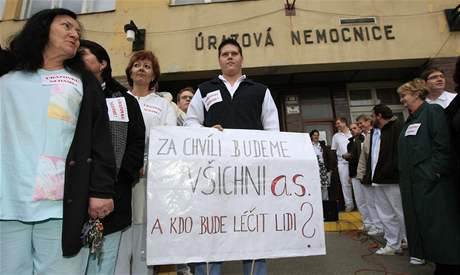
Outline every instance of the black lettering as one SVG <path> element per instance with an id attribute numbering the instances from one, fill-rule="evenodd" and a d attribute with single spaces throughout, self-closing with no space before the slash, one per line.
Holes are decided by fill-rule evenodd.
<path id="1" fill-rule="evenodd" d="M 262 33 L 257 33 L 259 34 L 253 33 L 254 38 L 256 43 L 256 46 L 259 47 L 260 45 L 260 43 L 262 39 Z"/>
<path id="2" fill-rule="evenodd" d="M 299 31 L 293 32 L 295 31 L 291 31 L 291 41 L 292 45 L 298 44 L 299 45 L 301 44 L 300 37 L 300 33 Z"/>
<path id="3" fill-rule="evenodd" d="M 330 29 L 329 31 L 330 41 L 333 43 L 337 43 L 339 40 L 339 34 L 337 29 Z"/>
<path id="4" fill-rule="evenodd" d="M 391 25 L 385 25 L 384 28 L 385 36 L 387 40 L 394 40 L 395 38 L 396 37 L 392 35 L 393 30 L 393 26 Z"/>
<path id="5" fill-rule="evenodd" d="M 198 50 L 203 50 L 204 46 L 204 36 L 203 38 L 201 31 L 195 38 L 195 49 Z"/>
<path id="6" fill-rule="evenodd" d="M 327 43 L 327 39 L 326 30 L 324 29 L 322 30 L 316 30 L 317 43 L 321 43 L 323 41 L 325 43 Z"/>
<path id="7" fill-rule="evenodd" d="M 304 30 L 304 38 L 305 44 L 313 44 L 314 42 L 310 40 L 312 32 L 312 30 Z"/>
<path id="8" fill-rule="evenodd" d="M 208 36 L 208 49 L 210 50 L 211 48 L 216 49 L 217 49 L 216 46 L 217 40 L 216 36 L 212 35 L 210 36 Z"/>
<path id="9" fill-rule="evenodd" d="M 381 31 L 379 26 L 373 26 L 371 29 L 373 38 L 376 40 L 381 40 L 382 38 Z"/>
<path id="10" fill-rule="evenodd" d="M 366 27 L 364 28 L 365 32 L 367 41 L 369 41 L 370 40 L 369 29 Z"/>
<path id="11" fill-rule="evenodd" d="M 359 30 L 358 27 L 354 27 L 353 30 L 354 36 L 354 40 L 357 41 L 359 40 L 364 41 L 364 39 L 362 27 L 359 27 Z"/>
<path id="12" fill-rule="evenodd" d="M 207 171 L 210 169 L 214 168 L 210 166 L 207 166 L 203 171 L 203 176 L 204 178 L 209 180 L 210 184 L 209 185 L 211 186 L 211 190 L 209 192 L 201 191 L 204 195 L 210 195 L 214 193 L 216 188 L 216 183 L 214 179 L 212 173 L 209 177 Z"/>
<path id="13" fill-rule="evenodd" d="M 274 44 L 269 30 L 268 29 L 265 43 L 265 46 L 272 45 L 270 46 L 274 46 Z"/>
<path id="14" fill-rule="evenodd" d="M 342 38 L 344 42 L 348 42 L 351 41 L 350 33 L 350 29 L 348 28 L 342 28 L 341 31 Z M 347 34 L 344 33 L 348 32 L 347 33 Z"/>
<path id="15" fill-rule="evenodd" d="M 242 43 L 243 47 L 250 47 L 251 45 L 251 37 L 249 33 L 244 33 L 242 36 Z"/>

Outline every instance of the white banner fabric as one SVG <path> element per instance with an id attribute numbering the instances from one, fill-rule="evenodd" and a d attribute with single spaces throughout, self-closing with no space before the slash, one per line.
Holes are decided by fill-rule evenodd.
<path id="1" fill-rule="evenodd" d="M 150 133 L 147 197 L 147 264 L 152 265 L 272 258 L 317 255 L 325 255 L 325 244 L 323 216 L 318 163 L 308 134 L 294 133 L 227 129 L 220 131 L 213 128 L 195 127 L 155 127 Z"/>

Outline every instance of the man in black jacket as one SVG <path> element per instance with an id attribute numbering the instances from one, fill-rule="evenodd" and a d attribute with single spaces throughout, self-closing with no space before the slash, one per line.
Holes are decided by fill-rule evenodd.
<path id="1" fill-rule="evenodd" d="M 375 188 L 375 203 L 378 216 L 383 225 L 384 235 L 386 242 L 386 246 L 377 250 L 375 254 L 382 255 L 393 255 L 401 252 L 401 243 L 406 240 L 406 237 L 401 197 L 399 186 L 398 157 L 398 141 L 402 126 L 401 122 L 394 116 L 392 110 L 386 105 L 380 104 L 373 107 L 373 113 L 374 127 L 370 133 L 369 156 L 367 161 L 365 178 L 369 180 Z"/>
<path id="2" fill-rule="evenodd" d="M 104 48 L 95 42 L 82 39 L 80 48 L 85 63 L 88 70 L 92 72 L 100 82 L 105 95 L 108 108 L 109 124 L 111 132 L 113 148 L 115 156 L 117 172 L 117 180 L 115 184 L 114 211 L 101 220 L 104 226 L 104 243 L 102 247 L 102 251 L 100 263 L 95 257 L 90 257 L 87 268 L 87 274 L 114 274 L 115 267 L 121 235 L 121 231 L 131 224 L 131 198 L 132 186 L 138 179 L 140 170 L 143 165 L 143 158 L 145 139 L 145 126 L 140 108 L 135 98 L 128 94 L 126 88 L 112 78 L 111 71 L 110 59 Z"/>

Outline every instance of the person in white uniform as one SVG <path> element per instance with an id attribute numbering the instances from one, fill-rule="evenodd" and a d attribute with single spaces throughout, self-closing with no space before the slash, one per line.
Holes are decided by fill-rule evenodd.
<path id="1" fill-rule="evenodd" d="M 371 182 L 366 182 L 362 181 L 366 168 L 367 158 L 368 152 L 363 153 L 364 147 L 365 149 L 364 142 L 369 144 L 370 134 L 372 127 L 373 122 L 371 117 L 363 114 L 358 116 L 356 120 L 363 133 L 365 137 L 364 141 L 362 144 L 362 148 L 357 169 L 357 174 L 356 178 L 360 180 L 361 184 L 362 191 L 364 195 L 366 202 L 364 206 L 367 210 L 369 216 L 367 220 L 363 217 L 364 229 L 368 235 L 374 236 L 379 235 L 383 235 L 383 226 L 380 221 L 378 217 L 377 211 L 375 205 L 375 188 L 371 184 Z"/>
<path id="2" fill-rule="evenodd" d="M 331 146 L 331 150 L 335 150 L 337 157 L 337 163 L 339 176 L 342 188 L 343 195 L 345 204 L 345 211 L 350 212 L 354 209 L 353 196 L 352 186 L 349 177 L 349 170 L 348 161 L 343 158 L 343 155 L 347 153 L 347 146 L 352 135 L 348 127 L 346 119 L 342 117 L 338 117 L 335 122 L 335 125 L 338 131 L 332 138 Z"/>
<path id="3" fill-rule="evenodd" d="M 150 129 L 155 126 L 176 126 L 176 115 L 170 103 L 165 99 L 155 93 L 153 89 L 160 75 L 160 70 L 158 61 L 155 55 L 150 51 L 138 51 L 132 56 L 126 69 L 126 74 L 129 84 L 132 88 L 129 93 L 135 97 L 138 101 L 142 112 L 146 129 L 146 143 L 144 155 L 144 168 L 141 169 L 141 177 L 138 183 L 134 185 L 133 192 L 132 205 L 133 219 L 132 226 L 123 232 L 115 270 L 115 274 L 153 274 L 153 266 L 146 266 L 146 197 L 147 171 L 146 171 L 148 160 L 148 144 Z"/>
<path id="4" fill-rule="evenodd" d="M 426 86 L 429 92 L 425 100 L 428 103 L 433 104 L 437 104 L 441 106 L 445 109 L 455 97 L 458 94 L 445 91 L 446 82 L 444 73 L 442 69 L 434 67 L 424 70 L 420 76 L 426 81 Z"/>

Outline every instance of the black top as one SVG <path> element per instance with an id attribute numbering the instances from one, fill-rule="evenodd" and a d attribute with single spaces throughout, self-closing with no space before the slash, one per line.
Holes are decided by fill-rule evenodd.
<path id="1" fill-rule="evenodd" d="M 381 130 L 379 155 L 372 180 L 369 180 L 371 175 L 372 151 L 372 137 L 375 129 L 372 129 L 369 137 L 370 139 L 370 149 L 364 182 L 380 184 L 399 184 L 398 159 L 398 149 L 399 137 L 402 127 L 401 122 L 395 117 L 385 124 Z"/>
<path id="2" fill-rule="evenodd" d="M 139 175 L 139 171 L 143 165 L 145 138 L 145 127 L 143 117 L 138 102 L 134 97 L 127 93 L 127 89 L 113 79 L 112 81 L 106 83 L 104 91 L 106 98 L 111 98 L 115 96 L 122 95 L 125 99 L 128 111 L 129 122 L 127 122 L 128 126 L 126 138 L 126 144 L 121 164 L 115 185 L 114 207 L 114 211 L 102 220 L 104 227 L 104 234 L 109 234 L 121 230 L 130 225 L 132 220 L 131 198 L 133 184 L 138 181 Z M 112 131 L 112 135 L 118 134 Z"/>
<path id="3" fill-rule="evenodd" d="M 246 78 L 240 84 L 238 88 L 235 92 L 232 98 L 223 81 L 218 78 L 199 84 L 199 89 L 204 102 L 214 102 L 207 111 L 205 107 L 204 122 L 204 126 L 209 127 L 219 124 L 224 128 L 235 129 L 248 129 L 263 130 L 263 126 L 261 118 L 262 111 L 262 107 L 267 89 L 267 87 L 261 84 Z M 216 99 L 220 95 L 223 100 Z"/>
<path id="4" fill-rule="evenodd" d="M 349 177 L 356 177 L 357 173 L 357 169 L 361 152 L 361 145 L 364 141 L 365 137 L 361 134 L 358 139 L 354 136 L 348 139 L 350 141 L 347 145 L 347 152 L 351 154 L 350 159 L 348 159 L 349 169 Z"/>

